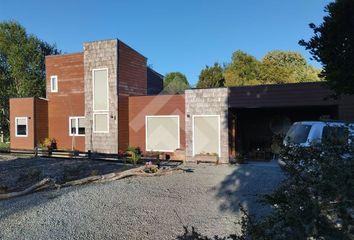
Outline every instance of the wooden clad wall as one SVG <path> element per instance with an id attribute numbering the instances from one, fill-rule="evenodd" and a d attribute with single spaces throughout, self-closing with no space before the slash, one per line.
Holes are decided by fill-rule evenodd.
<path id="1" fill-rule="evenodd" d="M 144 152 L 146 148 L 145 141 L 145 116 L 150 115 L 179 115 L 180 121 L 180 144 L 181 148 L 185 148 L 185 102 L 184 95 L 160 95 L 156 96 L 143 96 L 129 97 L 129 145 L 134 146 L 139 146 Z"/>
<path id="2" fill-rule="evenodd" d="M 48 124 L 48 101 L 45 99 L 35 98 L 34 101 L 34 106 L 35 120 L 34 124 L 35 134 L 35 145 L 39 145 L 38 144 L 43 142 L 46 137 L 48 137 L 48 131 L 49 133 Z"/>
<path id="3" fill-rule="evenodd" d="M 48 115 L 49 137 L 57 139 L 58 148 L 63 149 L 71 149 L 73 143 L 75 149 L 83 151 L 85 150 L 85 136 L 75 136 L 75 138 L 69 135 L 69 116 L 85 116 L 84 69 L 84 64 L 83 53 L 75 53 L 73 54 L 69 54 L 49 56 L 46 57 L 46 81 L 48 105 Z M 58 92 L 54 93 L 50 92 L 50 78 L 53 74 L 58 76 Z"/>
<path id="4" fill-rule="evenodd" d="M 354 96 L 345 96 L 338 100 L 331 99 L 330 96 L 334 93 L 327 88 L 323 83 L 319 82 L 309 82 L 311 83 L 278 84 L 255 86 L 233 87 L 229 88 L 229 108 L 251 108 L 274 107 L 285 107 L 318 106 L 338 106 L 339 113 L 339 117 L 341 120 L 354 121 Z"/>
<path id="5" fill-rule="evenodd" d="M 10 101 L 10 147 L 13 149 L 34 149 L 35 145 L 34 119 L 34 98 L 11 98 Z M 16 117 L 27 117 L 27 137 L 16 137 L 15 133 L 16 123 L 15 121 Z"/>

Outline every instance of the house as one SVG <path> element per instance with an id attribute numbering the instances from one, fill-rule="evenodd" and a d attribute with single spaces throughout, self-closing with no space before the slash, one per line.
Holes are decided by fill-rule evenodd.
<path id="1" fill-rule="evenodd" d="M 354 121 L 354 96 L 345 96 L 338 100 L 328 99 L 332 92 L 321 83 L 307 83 L 202 89 L 189 89 L 182 95 L 160 95 L 163 85 L 163 76 L 147 67 L 147 59 L 142 55 L 121 41 L 114 39 L 84 43 L 84 52 L 51 56 L 46 56 L 46 98 L 19 98 L 10 100 L 10 116 L 11 148 L 20 149 L 33 149 L 46 137 L 55 138 L 59 149 L 72 149 L 108 153 L 116 153 L 120 150 L 124 150 L 129 146 L 139 146 L 144 152 L 151 151 L 173 152 L 177 149 L 185 149 L 187 160 L 196 160 L 200 154 L 217 154 L 221 162 L 227 162 L 238 153 L 248 153 L 250 158 L 266 158 L 274 135 L 281 135 L 294 120 L 316 120 L 322 118 L 328 118 Z"/>

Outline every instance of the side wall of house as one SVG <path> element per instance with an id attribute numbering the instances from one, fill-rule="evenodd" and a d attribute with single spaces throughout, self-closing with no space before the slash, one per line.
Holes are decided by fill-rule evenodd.
<path id="1" fill-rule="evenodd" d="M 213 88 L 211 89 L 201 89 L 185 90 L 185 106 L 186 113 L 185 118 L 186 140 L 186 160 L 195 160 L 193 153 L 193 116 L 198 115 L 216 115 L 220 116 L 220 154 L 219 158 L 220 162 L 225 163 L 229 161 L 228 126 L 228 88 Z"/>
<path id="2" fill-rule="evenodd" d="M 44 141 L 44 139 L 48 137 L 49 130 L 48 127 L 48 101 L 45 99 L 34 98 L 34 105 L 35 119 L 34 123 L 35 135 L 35 146 L 37 146 Z"/>
<path id="3" fill-rule="evenodd" d="M 35 145 L 35 141 L 34 120 L 35 120 L 34 115 L 34 98 L 14 98 L 10 100 L 10 147 L 13 149 L 34 149 Z M 22 136 L 20 137 L 16 136 L 16 117 L 27 117 L 27 136 Z"/>
<path id="4" fill-rule="evenodd" d="M 124 150 L 128 147 L 129 143 L 129 116 L 128 97 L 131 96 L 141 95 L 143 96 L 147 94 L 147 59 L 142 55 L 124 43 L 118 40 L 118 82 L 119 86 L 118 109 L 118 147 L 120 150 Z"/>
<path id="5" fill-rule="evenodd" d="M 107 153 L 118 153 L 118 86 L 117 84 L 118 80 L 117 76 L 118 62 L 118 40 L 114 39 L 115 40 L 109 40 L 84 43 L 84 72 L 85 90 L 86 124 L 85 147 L 86 151 L 91 150 L 91 151 Z M 108 95 L 109 101 L 108 106 L 109 110 L 107 111 L 108 115 L 108 123 L 109 133 L 98 133 L 93 131 L 93 76 L 93 69 L 100 69 L 103 68 L 108 68 Z"/>
<path id="6" fill-rule="evenodd" d="M 134 146 L 140 147 L 144 152 L 146 148 L 146 133 L 145 118 L 146 116 L 167 115 L 178 115 L 180 123 L 180 148 L 185 148 L 185 104 L 184 95 L 161 95 L 157 96 L 147 96 L 129 97 L 129 145 Z"/>
<path id="7" fill-rule="evenodd" d="M 48 116 L 49 138 L 56 138 L 58 149 L 72 149 L 72 148 L 83 151 L 85 150 L 85 136 L 76 136 L 74 137 L 69 135 L 69 117 L 74 117 L 85 116 L 85 108 L 84 99 L 85 95 L 84 88 L 84 58 L 83 53 L 77 53 L 73 54 L 68 54 L 46 57 L 46 79 L 48 106 Z M 58 76 L 58 92 L 51 92 L 51 85 L 50 80 L 51 76 Z"/>

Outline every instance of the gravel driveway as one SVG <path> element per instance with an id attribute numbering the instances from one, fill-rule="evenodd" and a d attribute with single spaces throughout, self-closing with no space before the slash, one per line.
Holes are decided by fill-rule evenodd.
<path id="1" fill-rule="evenodd" d="M 257 163 L 238 166 L 226 165 L 215 166 L 205 165 L 189 165 L 195 172 L 178 174 L 169 176 L 146 178 L 138 177 L 102 184 L 95 184 L 37 193 L 14 199 L 0 202 L 0 239 L 174 239 L 183 234 L 183 226 L 194 226 L 201 232 L 210 236 L 217 235 L 226 235 L 238 231 L 235 222 L 239 221 L 240 214 L 238 204 L 240 203 L 252 212 L 261 215 L 270 210 L 266 207 L 262 207 L 255 202 L 258 194 L 269 192 L 280 181 L 282 177 L 279 167 L 274 163 Z"/>

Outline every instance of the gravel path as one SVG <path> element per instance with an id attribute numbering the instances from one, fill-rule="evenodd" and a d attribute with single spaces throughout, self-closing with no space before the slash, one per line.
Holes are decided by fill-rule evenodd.
<path id="1" fill-rule="evenodd" d="M 260 215 L 265 214 L 269 209 L 256 204 L 256 194 L 269 192 L 283 178 L 276 163 L 258 163 L 239 166 L 220 165 L 222 166 L 196 165 L 189 166 L 195 172 L 178 174 L 169 176 L 146 178 L 138 177 L 102 184 L 95 184 L 37 193 L 11 200 L 0 201 L 0 239 L 174 239 L 183 234 L 183 226 L 194 226 L 201 232 L 210 236 L 217 234 L 222 235 L 233 233 L 238 230 L 235 223 L 240 217 L 238 203 L 242 204 L 252 212 L 256 212 Z"/>

